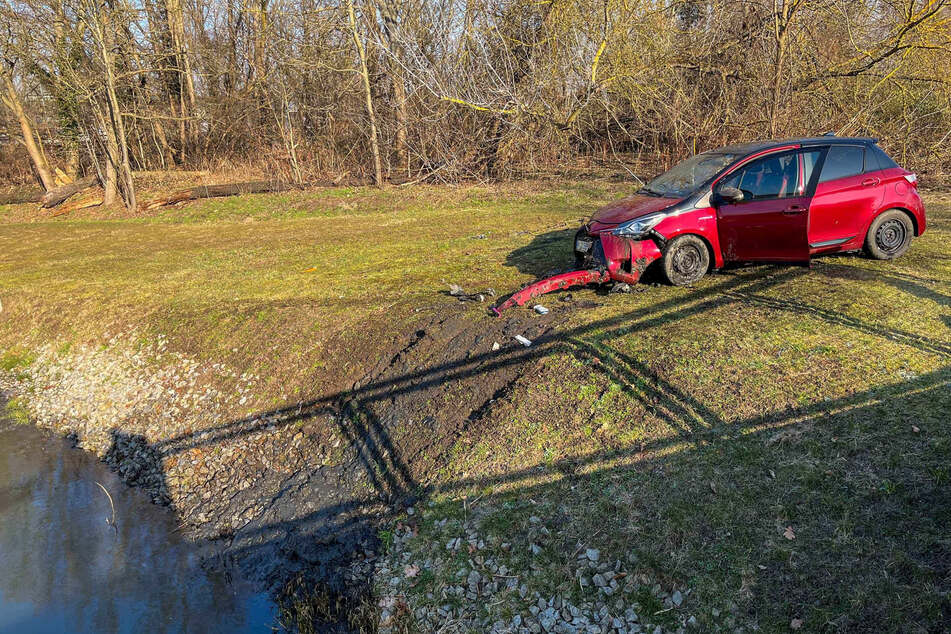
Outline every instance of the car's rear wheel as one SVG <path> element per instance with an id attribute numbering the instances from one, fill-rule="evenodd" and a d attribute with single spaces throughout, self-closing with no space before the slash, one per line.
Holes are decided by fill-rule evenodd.
<path id="1" fill-rule="evenodd" d="M 883 260 L 896 258 L 904 254 L 910 246 L 914 233 L 914 229 L 911 221 L 907 214 L 897 209 L 892 209 L 882 213 L 872 222 L 865 240 L 865 250 L 872 258 Z"/>
<path id="2" fill-rule="evenodd" d="M 710 264 L 710 254 L 704 241 L 695 235 L 684 235 L 676 238 L 667 245 L 662 262 L 663 271 L 666 278 L 672 285 L 679 286 L 689 285 L 698 281 L 706 274 Z"/>

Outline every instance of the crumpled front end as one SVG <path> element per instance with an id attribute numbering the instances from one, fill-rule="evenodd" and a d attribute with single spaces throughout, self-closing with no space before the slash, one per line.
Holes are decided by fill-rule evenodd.
<path id="1" fill-rule="evenodd" d="M 612 281 L 635 284 L 646 269 L 652 262 L 662 257 L 662 253 L 652 239 L 633 240 L 616 236 L 609 232 L 602 232 L 589 260 L 591 268 L 568 272 L 538 281 L 516 292 L 504 302 L 491 310 L 498 315 L 503 311 L 516 305 L 521 306 L 543 294 L 576 286 L 606 283 Z"/>
<path id="2" fill-rule="evenodd" d="M 630 284 L 636 283 L 649 265 L 663 255 L 652 239 L 633 240 L 616 236 L 609 232 L 603 232 L 600 236 L 601 246 L 603 251 L 604 265 L 612 280 Z"/>

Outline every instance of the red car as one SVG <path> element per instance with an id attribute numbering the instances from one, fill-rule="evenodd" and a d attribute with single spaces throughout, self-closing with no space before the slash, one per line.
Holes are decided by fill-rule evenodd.
<path id="1" fill-rule="evenodd" d="M 875 259 L 892 259 L 908 251 L 912 238 L 925 232 L 926 218 L 915 175 L 897 165 L 876 143 L 877 139 L 824 136 L 779 142 L 762 142 L 730 146 L 695 155 L 648 183 L 638 193 L 600 209 L 575 237 L 575 252 L 581 269 L 602 264 L 613 270 L 611 256 L 628 261 L 616 263 L 633 277 L 659 258 L 663 272 L 672 285 L 696 283 L 710 268 L 737 261 L 806 262 L 814 255 L 863 249 Z"/>
<path id="2" fill-rule="evenodd" d="M 695 155 L 648 183 L 634 195 L 599 209 L 577 234 L 574 246 L 578 270 L 539 281 L 515 293 L 494 311 L 525 303 L 541 294 L 575 285 L 610 282 L 636 283 L 645 269 L 658 259 L 665 277 L 675 286 L 697 282 L 709 270 L 731 262 L 782 262 L 805 263 L 814 255 L 864 249 L 874 259 L 892 259 L 906 253 L 914 236 L 920 236 L 927 228 L 924 207 L 917 190 L 917 176 L 897 165 L 872 139 L 829 136 L 733 145 Z"/>

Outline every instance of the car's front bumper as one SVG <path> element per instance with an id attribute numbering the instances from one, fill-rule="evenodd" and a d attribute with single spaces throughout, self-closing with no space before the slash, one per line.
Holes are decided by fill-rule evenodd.
<path id="1" fill-rule="evenodd" d="M 520 306 L 539 297 L 543 294 L 576 286 L 606 283 L 612 281 L 633 284 L 637 282 L 644 271 L 652 262 L 663 256 L 653 239 L 632 240 L 615 236 L 609 232 L 603 232 L 591 246 L 580 253 L 576 252 L 585 265 L 572 271 L 541 280 L 523 288 L 492 309 L 498 316 L 503 311 L 514 306 Z"/>
<path id="2" fill-rule="evenodd" d="M 600 237 L 600 242 L 606 267 L 613 280 L 619 281 L 630 284 L 636 283 L 640 277 L 651 263 L 661 258 L 663 254 L 653 239 L 634 240 L 618 237 L 609 232 L 603 232 Z"/>
<path id="3" fill-rule="evenodd" d="M 582 227 L 575 235 L 574 248 L 577 269 L 585 269 L 602 268 L 629 274 L 638 271 L 638 277 L 651 262 L 662 257 L 663 237 L 652 231 L 645 239 L 633 240 L 615 236 L 608 230 L 595 234 L 589 233 L 586 227 Z M 586 248 L 578 248 L 583 244 L 591 245 Z"/>

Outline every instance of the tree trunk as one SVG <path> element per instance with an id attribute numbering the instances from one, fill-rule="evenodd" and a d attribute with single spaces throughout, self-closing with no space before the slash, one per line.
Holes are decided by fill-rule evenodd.
<path id="1" fill-rule="evenodd" d="M 397 11 L 392 0 L 382 0 L 379 5 L 383 23 L 383 32 L 389 53 L 389 72 L 392 84 L 395 105 L 394 112 L 395 124 L 394 145 L 393 149 L 396 156 L 397 166 L 409 173 L 409 162 L 407 146 L 407 126 L 408 122 L 406 89 L 400 59 L 401 50 L 396 31 L 399 25 Z"/>
<path id="2" fill-rule="evenodd" d="M 168 27 L 173 51 L 175 68 L 177 69 L 178 95 L 180 123 L 180 133 L 182 144 L 182 161 L 184 161 L 186 137 L 194 138 L 194 126 L 187 125 L 189 115 L 194 110 L 195 102 L 195 94 L 190 62 L 187 49 L 184 26 L 184 17 L 181 0 L 165 0 Z M 190 129 L 192 134 L 186 133 Z"/>
<path id="3" fill-rule="evenodd" d="M 170 168 L 175 165 L 174 151 L 170 144 L 163 124 L 160 119 L 156 118 L 152 123 L 152 128 L 155 134 L 159 148 L 161 149 L 163 163 L 166 169 Z M 181 150 L 180 156 L 184 161 L 184 145 Z"/>
<path id="4" fill-rule="evenodd" d="M 201 186 L 179 191 L 166 196 L 155 198 L 146 202 L 142 206 L 144 210 L 153 210 L 158 208 L 196 199 L 224 197 L 254 193 L 271 193 L 299 189 L 305 187 L 319 187 L 356 186 L 365 184 L 353 179 L 343 177 L 333 180 L 317 180 L 302 184 L 290 183 L 279 181 L 258 181 L 218 185 Z"/>
<path id="5" fill-rule="evenodd" d="M 41 146 L 34 133 L 32 125 L 23 108 L 17 91 L 9 74 L 4 69 L 2 73 L 3 87 L 2 101 L 10 110 L 19 123 L 24 143 L 42 186 L 47 191 L 55 187 L 55 179 Z"/>
<path id="6" fill-rule="evenodd" d="M 782 82 L 782 76 L 785 59 L 785 38 L 786 40 L 785 31 L 778 30 L 774 54 L 772 83 L 769 107 L 768 121 L 769 125 L 769 137 L 774 138 L 776 134 L 776 120 L 781 96 Z"/>
<path id="7" fill-rule="evenodd" d="M 104 199 L 103 204 L 107 206 L 114 203 L 118 196 L 117 170 L 108 150 L 105 157 L 103 177 Z"/>
<path id="8" fill-rule="evenodd" d="M 137 207 L 125 128 L 116 89 L 113 32 L 108 8 L 103 6 L 97 24 L 100 53 L 104 68 L 108 118 L 107 137 L 108 155 L 107 169 L 110 161 L 115 172 L 118 189 L 128 210 L 133 210 Z"/>
<path id="9" fill-rule="evenodd" d="M 267 55 L 266 57 L 269 26 L 268 11 L 268 4 L 269 0 L 257 0 L 257 18 L 253 54 L 253 80 L 256 85 L 263 83 L 266 77 Z"/>
<path id="10" fill-rule="evenodd" d="M 75 180 L 79 174 L 80 160 L 79 146 L 74 143 L 69 143 L 67 147 L 67 153 L 66 166 L 64 171 L 69 179 Z"/>
<path id="11" fill-rule="evenodd" d="M 360 37 L 353 4 L 353 0 L 347 0 L 347 9 L 353 38 L 360 62 L 360 72 L 363 80 L 365 101 L 369 121 L 371 146 L 374 164 L 374 183 L 377 187 L 382 185 L 382 167 L 379 147 L 377 127 L 373 104 L 370 79 L 366 59 L 366 52 Z"/>
<path id="12" fill-rule="evenodd" d="M 769 138 L 775 138 L 777 131 L 777 120 L 782 94 L 783 75 L 785 71 L 785 64 L 788 51 L 788 36 L 793 16 L 802 0 L 773 0 L 773 33 L 775 37 L 770 99 L 768 111 Z"/>

